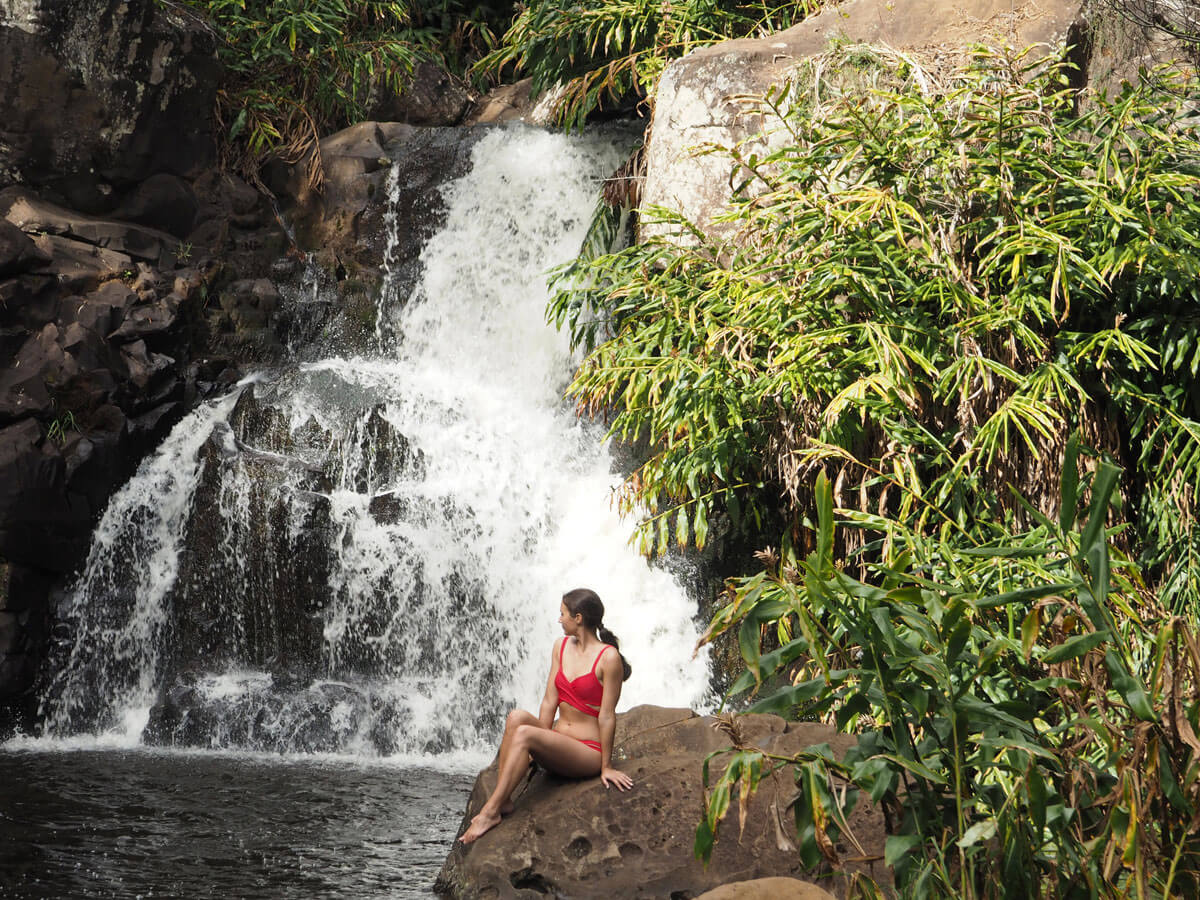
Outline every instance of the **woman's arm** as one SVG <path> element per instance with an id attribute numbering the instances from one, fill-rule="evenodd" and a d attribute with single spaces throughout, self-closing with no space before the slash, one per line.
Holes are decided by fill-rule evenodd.
<path id="1" fill-rule="evenodd" d="M 612 767 L 611 756 L 614 742 L 616 721 L 615 708 L 620 696 L 623 682 L 623 668 L 619 651 L 611 654 L 605 653 L 599 668 L 602 676 L 603 696 L 598 716 L 601 748 L 601 769 L 600 776 L 606 787 L 610 784 L 615 784 L 621 791 L 632 787 L 632 780 L 628 775 Z"/>
<path id="2" fill-rule="evenodd" d="M 560 643 L 566 640 L 566 636 L 553 643 L 551 665 L 546 687 L 539 711 L 539 721 L 541 726 L 548 729 L 552 728 L 559 704 L 559 696 L 555 681 L 559 669 Z"/>

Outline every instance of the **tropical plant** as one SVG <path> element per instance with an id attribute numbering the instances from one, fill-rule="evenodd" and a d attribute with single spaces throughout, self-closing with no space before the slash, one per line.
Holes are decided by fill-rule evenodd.
<path id="1" fill-rule="evenodd" d="M 981 546 L 952 531 L 934 540 L 899 523 L 843 509 L 844 525 L 883 536 L 888 547 L 862 581 L 834 563 L 834 496 L 824 472 L 817 477 L 815 549 L 802 561 L 790 554 L 771 561 L 768 571 L 730 582 L 730 602 L 717 614 L 704 640 L 735 630 L 747 668 L 729 692 L 756 697 L 749 710 L 828 718 L 844 730 L 862 729 L 857 746 L 838 761 L 823 747 L 786 759 L 745 746 L 713 755 L 705 766 L 705 815 L 696 833 L 696 855 L 707 858 L 734 795 L 744 802 L 762 780 L 780 769 L 792 769 L 797 789 L 792 811 L 800 857 L 809 866 L 841 864 L 835 846 L 849 803 L 865 797 L 882 807 L 890 825 L 885 854 L 902 896 L 954 898 L 1188 897 L 1200 894 L 1200 839 L 1194 826 L 1200 813 L 1200 645 L 1194 623 L 1166 614 L 1145 589 L 1136 566 L 1114 551 L 1105 525 L 1119 470 L 1101 462 L 1090 475 L 1077 469 L 1077 443 L 1068 443 L 1058 515 L 1052 519 L 1030 508 L 1034 527 L 1015 535 L 994 527 L 995 541 Z M 724 771 L 709 785 L 709 765 L 725 755 Z M 775 650 L 760 652 L 763 628 L 777 640 Z"/>
<path id="2" fill-rule="evenodd" d="M 570 389 L 583 410 L 610 417 L 612 435 L 648 446 L 648 458 L 627 480 L 621 500 L 626 511 L 647 510 L 637 530 L 643 549 L 662 551 L 673 541 L 705 545 L 712 524 L 806 540 L 814 475 L 828 472 L 837 505 L 892 518 L 921 535 L 970 535 L 999 523 L 1022 529 L 1033 514 L 1008 491 L 1016 484 L 1043 513 L 1053 507 L 1066 436 L 1078 428 L 1087 444 L 1124 463 L 1127 473 L 1120 486 L 1134 528 L 1125 536 L 1174 610 L 1200 610 L 1200 574 L 1195 499 L 1200 482 L 1200 196 L 1200 148 L 1180 94 L 1143 83 L 1081 105 L 1060 55 L 979 51 L 969 65 L 935 77 L 910 56 L 870 48 L 835 46 L 763 100 L 774 126 L 771 149 L 726 148 L 732 169 L 747 174 L 729 211 L 704 232 L 673 213 L 660 210 L 658 235 L 619 252 L 582 259 L 561 271 L 549 315 L 589 351 Z M 844 532 L 844 554 L 862 537 Z"/>
<path id="3" fill-rule="evenodd" d="M 228 160 L 258 184 L 258 169 L 269 156 L 305 164 L 310 185 L 319 186 L 321 175 L 317 142 L 323 134 L 366 117 L 370 102 L 383 90 L 402 93 L 418 60 L 437 60 L 452 70 L 461 71 L 495 42 L 495 33 L 512 15 L 511 3 L 466 4 L 458 0 L 442 0 L 429 4 L 363 0 L 159 0 L 169 6 L 185 6 L 208 22 L 219 40 L 219 55 L 227 70 L 218 101 L 218 120 L 225 135 Z"/>
<path id="4" fill-rule="evenodd" d="M 555 118 L 568 127 L 580 127 L 589 113 L 609 103 L 619 103 L 630 94 L 645 98 L 668 62 L 692 49 L 723 40 L 773 32 L 801 21 L 820 7 L 820 0 L 804 0 L 776 3 L 729 0 L 683 0 L 674 4 L 655 0 L 604 0 L 598 3 L 580 3 L 575 0 L 532 0 L 523 7 L 497 47 L 477 63 L 476 72 L 497 75 L 511 66 L 515 74 L 531 76 L 534 95 L 553 90 Z"/>

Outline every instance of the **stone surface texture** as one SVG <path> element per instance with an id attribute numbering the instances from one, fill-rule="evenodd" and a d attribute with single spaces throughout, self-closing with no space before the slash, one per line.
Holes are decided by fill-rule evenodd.
<path id="1" fill-rule="evenodd" d="M 485 131 L 480 128 L 422 127 L 396 122 L 362 122 L 322 139 L 320 146 L 324 183 L 321 193 L 306 190 L 296 168 L 277 174 L 280 192 L 293 199 L 287 211 L 300 246 L 314 248 L 344 264 L 377 265 L 382 258 L 386 238 L 383 222 L 393 160 L 404 161 L 397 171 L 396 193 L 400 201 L 396 214 L 399 244 L 418 250 L 440 221 L 444 210 L 438 187 L 468 170 L 472 147 Z"/>
<path id="2" fill-rule="evenodd" d="M 727 734 L 713 727 L 715 721 L 687 710 L 640 706 L 618 716 L 614 763 L 632 777 L 635 786 L 627 793 L 605 788 L 598 779 L 566 780 L 540 772 L 516 790 L 515 811 L 468 848 L 456 842 L 439 876 L 436 889 L 458 898 L 527 898 L 557 896 L 576 898 L 691 898 L 730 882 L 782 876 L 822 885 L 840 895 L 844 878 L 831 872 L 805 873 L 789 840 L 792 819 L 786 811 L 780 826 L 776 816 L 796 794 L 791 778 L 765 779 L 750 805 L 744 832 L 739 835 L 736 810 L 723 824 L 707 868 L 692 856 L 692 848 L 702 800 L 701 768 L 708 753 L 731 747 Z M 813 745 L 827 743 L 838 757 L 854 744 L 852 738 L 815 723 L 789 723 L 776 716 L 754 715 L 739 718 L 746 744 L 780 754 L 793 754 Z M 858 857 L 881 859 L 885 837 L 882 813 L 861 803 L 848 820 L 859 847 L 841 839 L 836 850 L 844 859 L 842 872 L 864 871 L 883 883 L 891 881 L 881 862 L 850 861 Z M 460 831 L 464 830 L 496 782 L 495 764 L 477 778 Z"/>
<path id="3" fill-rule="evenodd" d="M 32 687 L 52 629 L 50 594 L 82 564 L 94 525 L 112 493 L 193 404 L 239 379 L 242 365 L 278 354 L 283 346 L 264 311 L 279 297 L 273 286 L 237 295 L 228 308 L 213 302 L 240 271 L 266 272 L 289 244 L 269 205 L 245 183 L 212 167 L 217 154 L 210 129 L 218 72 L 213 36 L 180 5 L 141 0 L 0 0 L 0 234 L 0 740 L 14 724 L 29 728 L 37 704 Z"/>
<path id="4" fill-rule="evenodd" d="M 726 884 L 698 896 L 694 900 L 834 900 L 833 896 L 821 887 L 795 879 L 780 877 L 770 877 Z"/>
<path id="5" fill-rule="evenodd" d="M 1078 40 L 1083 23 L 1078 0 L 893 0 L 847 0 L 790 29 L 765 38 L 730 41 L 700 49 L 670 64 L 658 83 L 652 124 L 646 152 L 646 176 L 642 193 L 642 207 L 661 206 L 681 212 L 702 228 L 713 228 L 712 217 L 727 207 L 731 195 L 729 162 L 722 154 L 698 155 L 697 150 L 709 145 L 730 146 L 749 139 L 759 153 L 773 145 L 771 130 L 751 99 L 786 80 L 799 63 L 824 51 L 832 39 L 878 43 L 935 60 L 964 53 L 971 44 L 992 40 L 1017 46 Z M 654 226 L 643 228 L 643 236 L 655 232 Z"/>
<path id="6" fill-rule="evenodd" d="M 90 213 L 108 207 L 121 187 L 163 171 L 193 176 L 215 159 L 210 125 L 219 67 L 214 36 L 181 5 L 156 3 L 152 0 L 1 0 L 0 7 L 0 92 L 0 180 L 44 186 L 58 194 L 54 199 Z"/>

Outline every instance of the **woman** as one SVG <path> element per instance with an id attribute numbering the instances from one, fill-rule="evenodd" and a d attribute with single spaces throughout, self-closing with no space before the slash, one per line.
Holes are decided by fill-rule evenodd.
<path id="1" fill-rule="evenodd" d="M 519 709 L 509 714 L 499 752 L 497 785 L 460 840 L 469 845 L 500 822 L 502 816 L 512 811 L 511 794 L 533 760 L 557 774 L 579 778 L 599 775 L 606 788 L 613 784 L 623 791 L 633 786 L 628 775 L 610 766 L 615 729 L 615 706 L 631 669 L 620 654 L 618 639 L 602 625 L 604 609 L 599 597 L 589 589 L 575 589 L 563 595 L 559 621 L 566 637 L 555 643 L 547 685 L 538 716 Z"/>

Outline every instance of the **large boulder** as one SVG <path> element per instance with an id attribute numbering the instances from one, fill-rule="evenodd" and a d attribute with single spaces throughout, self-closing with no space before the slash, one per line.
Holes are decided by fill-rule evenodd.
<path id="1" fill-rule="evenodd" d="M 410 77 L 398 94 L 383 81 L 375 85 L 376 97 L 371 107 L 369 118 L 381 121 L 399 122 L 412 125 L 451 126 L 459 124 L 471 103 L 471 96 L 466 85 L 439 65 L 425 60 L 416 64 Z"/>
<path id="2" fill-rule="evenodd" d="M 65 204 L 91 213 L 109 209 L 121 187 L 162 171 L 193 176 L 215 158 L 211 114 L 219 72 L 215 36 L 181 5 L 144 0 L 3 0 L 0 4 L 0 98 L 0 183 L 17 182 L 48 188 Z"/>
<path id="3" fill-rule="evenodd" d="M 1082 46 L 1085 42 L 1079 0 L 897 0 L 850 0 L 836 5 L 790 29 L 768 37 L 723 42 L 693 52 L 669 65 L 658 83 L 653 120 L 646 152 L 646 175 L 642 195 L 642 206 L 662 206 L 682 213 L 699 226 L 716 232 L 712 218 L 727 207 L 731 194 L 730 163 L 724 155 L 697 153 L 709 145 L 730 146 L 750 140 L 747 152 L 769 149 L 773 140 L 759 107 L 749 99 L 761 96 L 772 86 L 784 82 L 800 63 L 825 51 L 832 39 L 881 44 L 941 61 L 966 54 L 971 45 L 989 42 L 1025 46 L 1063 42 Z"/>
<path id="4" fill-rule="evenodd" d="M 744 830 L 739 834 L 736 812 L 724 824 L 707 867 L 693 857 L 692 848 L 703 796 L 701 769 L 707 754 L 732 747 L 729 736 L 712 719 L 684 710 L 642 706 L 618 716 L 614 761 L 635 781 L 628 793 L 605 788 L 598 779 L 568 780 L 540 773 L 518 789 L 513 813 L 469 847 L 456 842 L 434 888 L 458 898 L 529 898 L 540 894 L 575 898 L 647 898 L 692 897 L 727 883 L 775 876 L 818 882 L 834 891 L 844 891 L 844 879 L 829 872 L 806 873 L 791 842 L 793 828 L 787 807 L 796 793 L 790 777 L 765 778 L 749 807 Z M 795 754 L 813 745 L 827 744 L 839 758 L 853 745 L 853 738 L 816 723 L 789 723 L 776 716 L 756 715 L 739 718 L 744 743 L 777 754 Z M 886 884 L 891 877 L 881 862 L 885 838 L 882 812 L 859 803 L 847 823 L 858 845 L 853 847 L 844 837 L 835 849 L 843 860 L 841 873 L 863 872 Z M 476 781 L 459 834 L 464 830 L 496 783 L 494 763 Z"/>

